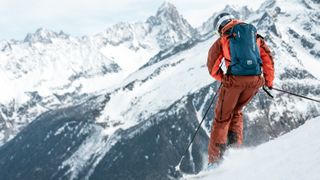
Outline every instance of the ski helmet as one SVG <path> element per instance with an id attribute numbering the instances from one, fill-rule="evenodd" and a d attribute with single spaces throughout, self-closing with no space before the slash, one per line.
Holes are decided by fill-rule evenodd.
<path id="1" fill-rule="evenodd" d="M 215 19 L 214 22 L 214 24 L 213 24 L 216 31 L 218 31 L 220 34 L 221 29 L 228 23 L 233 19 L 235 19 L 235 17 L 231 14 L 227 12 L 223 12 L 219 14 L 218 14 Z"/>

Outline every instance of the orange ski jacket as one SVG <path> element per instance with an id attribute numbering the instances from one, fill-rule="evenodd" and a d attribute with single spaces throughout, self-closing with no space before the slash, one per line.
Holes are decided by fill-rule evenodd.
<path id="1" fill-rule="evenodd" d="M 220 38 L 215 41 L 215 42 L 210 49 L 208 54 L 207 65 L 210 75 L 214 78 L 219 81 L 221 81 L 224 75 L 224 73 L 220 66 L 221 63 L 223 58 L 224 58 L 227 70 L 231 62 L 231 59 L 229 43 L 228 34 L 224 33 L 238 23 L 242 23 L 242 21 L 237 20 L 233 20 L 227 24 L 221 31 Z M 263 66 L 262 64 L 264 79 L 265 77 L 265 85 L 269 87 L 273 87 L 274 73 L 274 62 L 270 50 L 261 36 L 257 36 L 257 44 L 260 50 L 260 55 L 262 60 Z"/>

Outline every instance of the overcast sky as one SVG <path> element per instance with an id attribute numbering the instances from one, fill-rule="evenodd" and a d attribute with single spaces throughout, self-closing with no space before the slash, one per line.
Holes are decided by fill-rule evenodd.
<path id="1" fill-rule="evenodd" d="M 41 27 L 57 31 L 63 30 L 66 33 L 77 36 L 84 35 L 91 35 L 102 31 L 107 27 L 120 21 L 130 22 L 145 21 L 150 16 L 155 14 L 158 8 L 164 1 L 162 0 L 0 0 L 0 40 L 7 39 L 15 39 L 20 40 L 24 38 L 28 32 L 32 32 Z M 212 15 L 214 11 L 223 9 L 226 4 L 241 6 L 246 5 L 253 9 L 257 9 L 264 0 L 168 0 L 177 7 L 178 11 L 195 27 L 201 24 Z"/>

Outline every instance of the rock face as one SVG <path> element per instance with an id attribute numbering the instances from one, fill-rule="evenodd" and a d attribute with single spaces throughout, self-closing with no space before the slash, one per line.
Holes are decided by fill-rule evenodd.
<path id="1" fill-rule="evenodd" d="M 151 16 L 148 20 L 147 22 L 152 26 L 156 26 L 153 30 L 159 26 L 160 30 L 157 35 L 157 41 L 161 49 L 165 49 L 169 47 L 169 48 L 173 45 L 177 44 L 179 41 L 188 39 L 192 37 L 196 34 L 196 32 L 186 20 L 180 15 L 175 6 L 170 3 L 166 2 L 165 2 L 159 9 L 156 14 L 156 16 Z"/>
<path id="2" fill-rule="evenodd" d="M 89 100 L 86 104 L 45 113 L 40 116 L 17 135 L 13 140 L 2 146 L 1 151 L 1 162 L 0 164 L 3 169 L 1 172 L 1 179 L 56 179 L 63 176 L 66 171 L 63 169 L 62 162 L 73 154 L 85 140 L 89 138 L 100 130 L 98 126 L 94 124 L 94 118 L 98 115 L 99 111 L 95 110 L 96 104 Z M 13 146 L 16 150 L 14 151 L 10 150 Z M 7 165 L 8 161 L 14 162 Z M 26 160 L 25 157 L 29 157 Z"/>
<path id="3" fill-rule="evenodd" d="M 212 17 L 200 27 L 196 29 L 190 26 L 170 3 L 164 3 L 159 9 L 155 16 L 151 16 L 145 23 L 120 23 L 93 37 L 75 38 L 65 34 L 39 29 L 36 33 L 27 35 L 24 42 L 14 41 L 5 41 L 0 43 L 1 56 L 0 79 L 8 85 L 6 91 L 10 92 L 10 79 L 15 82 L 30 80 L 31 86 L 21 86 L 21 93 L 8 93 L 13 99 L 0 98 L 0 140 L 5 144 L 0 147 L 0 179 L 167 179 L 178 178 L 180 174 L 174 170 L 219 86 L 209 75 L 205 63 L 208 50 L 216 38 L 211 25 Z M 252 12 L 246 8 L 236 9 L 229 6 L 224 9 L 255 24 L 274 54 L 276 73 L 275 87 L 314 98 L 320 95 L 320 75 L 318 71 L 320 63 L 316 57 L 319 50 L 319 18 L 314 1 L 294 2 L 299 11 L 292 9 L 292 1 L 283 0 L 279 1 L 266 1 L 257 12 Z M 275 98 L 271 99 L 261 90 L 244 110 L 244 146 L 257 145 L 279 136 L 299 126 L 313 117 L 320 116 L 320 105 L 303 99 L 272 91 Z M 214 115 L 212 106 L 193 144 L 183 160 L 180 169 L 186 173 L 197 173 L 206 165 L 208 137 Z M 130 56 L 131 55 L 144 57 L 143 62 Z M 124 65 L 131 63 L 139 66 L 132 67 Z M 98 91 L 90 90 L 89 85 L 94 85 L 93 89 Z"/>

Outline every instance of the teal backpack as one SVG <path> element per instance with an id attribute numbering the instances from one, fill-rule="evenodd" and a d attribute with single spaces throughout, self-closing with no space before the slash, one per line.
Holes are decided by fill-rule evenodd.
<path id="1" fill-rule="evenodd" d="M 260 55 L 259 49 L 256 42 L 257 34 L 257 30 L 253 25 L 244 23 L 240 23 L 231 28 L 229 32 L 230 47 L 231 63 L 228 69 L 227 74 L 239 76 L 254 75 L 259 75 L 263 72 L 261 72 L 262 61 Z"/>

